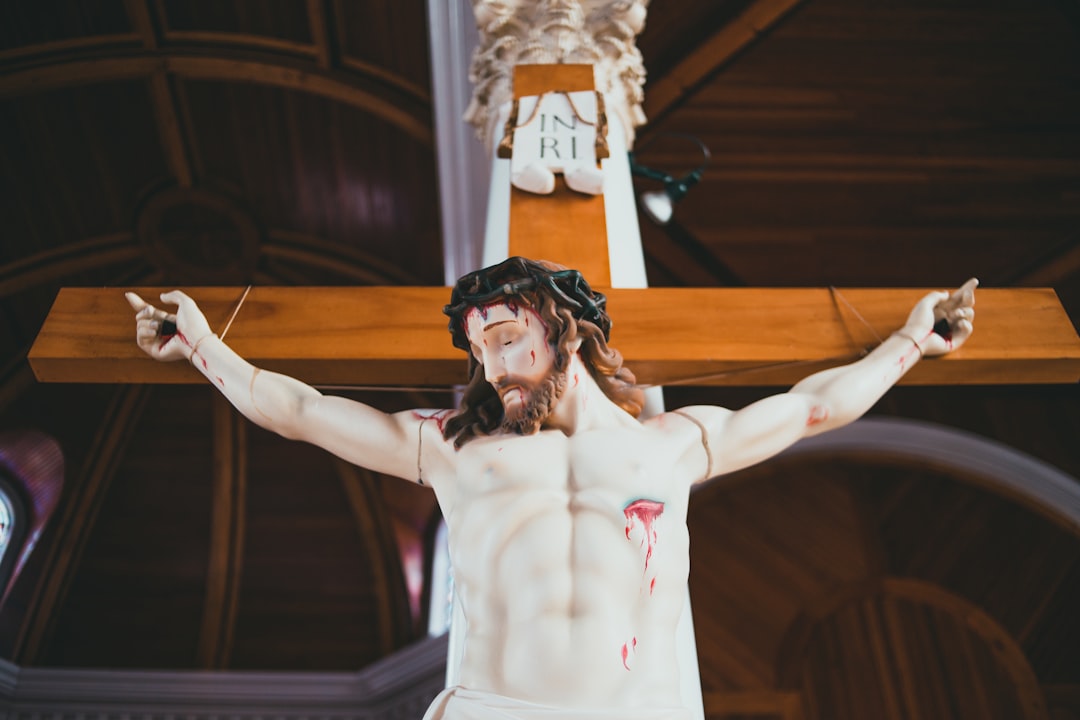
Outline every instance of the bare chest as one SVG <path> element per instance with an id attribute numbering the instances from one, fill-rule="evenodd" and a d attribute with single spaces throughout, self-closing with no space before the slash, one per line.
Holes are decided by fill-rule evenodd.
<path id="1" fill-rule="evenodd" d="M 599 432 L 570 436 L 550 431 L 527 437 L 509 436 L 486 438 L 464 447 L 459 457 L 457 487 L 461 501 L 473 501 L 504 494 L 519 496 L 533 494 L 562 496 L 568 501 L 591 497 L 603 497 L 618 505 L 648 495 L 667 495 L 683 482 L 675 474 L 675 453 L 663 440 L 647 433 Z"/>

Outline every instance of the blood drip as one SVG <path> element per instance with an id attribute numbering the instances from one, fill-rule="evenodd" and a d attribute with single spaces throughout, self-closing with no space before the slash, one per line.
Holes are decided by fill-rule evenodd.
<path id="1" fill-rule="evenodd" d="M 664 508 L 664 503 L 645 499 L 640 499 L 631 503 L 624 508 L 624 515 L 626 519 L 625 534 L 628 541 L 632 530 L 639 521 L 642 525 L 644 533 L 642 540 L 643 545 L 647 543 L 647 550 L 645 562 L 645 569 L 647 570 L 655 544 L 658 538 L 653 525 L 656 519 L 662 515 Z"/>
<path id="2" fill-rule="evenodd" d="M 625 643 L 622 645 L 621 652 L 622 661 L 625 669 L 630 672 L 630 668 L 628 660 L 632 652 L 636 652 L 637 638 L 633 637 L 630 645 Z"/>
<path id="3" fill-rule="evenodd" d="M 452 414 L 452 410 L 447 409 L 436 412 L 430 415 L 425 415 L 418 411 L 412 411 L 413 418 L 421 421 L 425 421 L 429 419 L 435 419 L 437 427 L 440 433 L 445 434 L 445 423 Z"/>

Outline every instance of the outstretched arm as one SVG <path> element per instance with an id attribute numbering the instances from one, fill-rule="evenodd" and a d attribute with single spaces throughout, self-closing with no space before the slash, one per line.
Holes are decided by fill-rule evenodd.
<path id="1" fill-rule="evenodd" d="M 773 456 L 800 439 L 848 424 L 863 415 L 905 374 L 922 358 L 942 355 L 963 345 L 973 330 L 975 279 L 971 279 L 956 291 L 930 293 L 917 303 L 903 326 L 862 359 L 850 364 L 816 373 L 799 382 L 786 393 L 761 400 L 735 412 L 717 408 L 696 407 L 685 409 L 706 424 L 714 459 L 712 475 L 743 468 Z"/>
<path id="2" fill-rule="evenodd" d="M 423 418 L 419 413 L 406 412 L 390 415 L 349 399 L 325 395 L 294 378 L 256 368 L 238 355 L 214 334 L 195 301 L 179 290 L 161 294 L 161 302 L 178 305 L 175 315 L 153 306 L 132 292 L 125 295 L 136 313 L 137 342 L 148 355 L 162 361 L 186 359 L 211 381 L 242 414 L 256 424 L 290 439 L 306 441 L 319 446 L 352 463 L 409 480 L 417 480 L 418 454 L 422 446 L 426 457 L 438 452 L 435 446 L 445 446 L 440 437 L 431 436 L 431 442 L 420 444 L 419 433 L 425 431 Z M 436 463 L 439 459 L 430 456 L 426 464 Z M 427 434 L 437 425 L 430 422 Z"/>

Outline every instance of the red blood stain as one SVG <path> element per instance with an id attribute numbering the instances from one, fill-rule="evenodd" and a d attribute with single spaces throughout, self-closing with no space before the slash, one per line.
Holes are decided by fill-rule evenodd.
<path id="1" fill-rule="evenodd" d="M 445 424 L 453 412 L 449 410 L 442 410 L 437 413 L 435 417 L 438 430 L 443 434 L 445 433 Z"/>
<path id="2" fill-rule="evenodd" d="M 437 427 L 440 433 L 445 433 L 445 424 L 453 412 L 448 409 L 438 411 L 430 415 L 426 415 L 420 412 L 415 410 L 411 413 L 414 419 L 422 421 L 430 419 L 435 419 Z"/>
<path id="3" fill-rule="evenodd" d="M 535 367 L 536 361 L 536 355 L 535 350 L 530 350 L 531 361 L 531 365 Z"/>
<path id="4" fill-rule="evenodd" d="M 820 405 L 816 405 L 811 408 L 809 416 L 806 422 L 807 427 L 813 426 L 824 422 L 828 419 L 829 415 L 828 409 Z"/>
<path id="5" fill-rule="evenodd" d="M 580 379 L 578 373 L 574 373 L 573 379 L 574 387 L 577 387 Z"/>
<path id="6" fill-rule="evenodd" d="M 923 339 L 923 344 L 934 334 L 938 334 L 945 342 L 948 349 L 952 350 L 954 346 L 953 341 L 952 329 L 948 321 L 943 318 L 935 323 L 933 330 Z"/>
<path id="7" fill-rule="evenodd" d="M 528 312 L 525 316 L 525 320 L 528 327 L 529 317 L 530 315 L 536 317 L 540 324 L 546 336 L 548 333 L 548 328 L 547 324 L 543 319 L 537 312 L 537 311 L 529 307 Z M 554 343 L 550 343 L 551 344 L 554 348 Z"/>
<path id="8" fill-rule="evenodd" d="M 655 576 L 650 582 L 650 595 L 652 595 L 654 591 L 655 587 L 656 579 Z"/>
<path id="9" fill-rule="evenodd" d="M 647 549 L 645 561 L 645 569 L 647 570 L 655 544 L 658 538 L 657 533 L 653 526 L 654 521 L 662 515 L 664 508 L 664 503 L 645 499 L 639 499 L 627 505 L 624 509 L 624 515 L 626 519 L 625 534 L 628 540 L 636 524 L 640 522 L 644 531 L 641 545 L 647 544 Z"/>
<path id="10" fill-rule="evenodd" d="M 466 322 L 468 322 L 468 318 L 475 313 L 479 315 L 482 320 L 486 320 L 488 318 L 491 308 L 499 306 L 504 306 L 516 317 L 519 315 L 520 307 L 517 303 L 511 300 L 498 300 L 481 305 L 475 306 L 469 310 L 466 316 Z"/>
<path id="11" fill-rule="evenodd" d="M 625 669 L 630 672 L 630 668 L 628 662 L 631 652 L 636 651 L 637 639 L 635 635 L 629 645 L 625 643 L 622 645 L 621 652 L 622 661 Z"/>

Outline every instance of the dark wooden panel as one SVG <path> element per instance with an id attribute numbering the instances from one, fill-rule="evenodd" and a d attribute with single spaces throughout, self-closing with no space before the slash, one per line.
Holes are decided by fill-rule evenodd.
<path id="1" fill-rule="evenodd" d="M 753 4 L 753 0 L 725 0 L 721 2 L 697 2 L 689 3 L 678 0 L 654 0 L 650 3 L 645 28 L 638 38 L 638 46 L 642 54 L 650 77 L 661 77 L 695 48 L 728 22 L 739 15 L 745 8 Z"/>
<path id="2" fill-rule="evenodd" d="M 862 709 L 851 717 L 889 717 L 890 702 L 896 717 L 912 717 L 916 705 L 929 717 L 982 716 L 937 714 L 931 709 L 951 692 L 964 707 L 1005 694 L 1000 707 L 1010 707 L 1030 690 L 1029 683 L 994 680 L 1003 670 L 971 658 L 1014 655 L 1003 667 L 1011 677 L 1030 662 L 1026 675 L 1043 683 L 1068 683 L 1080 657 L 1075 614 L 1063 609 L 1077 604 L 1079 539 L 1025 509 L 962 479 L 944 477 L 928 469 L 892 466 L 887 459 L 834 457 L 809 459 L 780 458 L 715 482 L 693 494 L 689 517 L 692 539 L 691 585 L 703 686 L 713 692 L 802 687 L 806 701 L 824 717 L 846 717 L 839 708 L 851 703 Z M 871 618 L 879 583 L 887 574 L 915 584 L 898 597 L 931 602 L 932 608 L 890 611 L 888 622 L 899 624 L 887 633 L 885 620 Z M 909 672 L 911 662 L 938 678 L 918 681 L 913 696 L 905 699 L 899 676 Z M 979 636 L 965 639 L 949 628 L 961 618 Z M 807 631 L 823 621 L 829 628 L 827 638 Z M 799 681 L 785 669 L 802 665 L 806 674 Z M 807 643 L 814 648 L 810 655 L 800 655 Z M 965 606 L 974 609 L 957 615 L 955 609 Z M 1005 637 L 1012 650 L 993 639 Z"/>
<path id="3" fill-rule="evenodd" d="M 865 718 L 978 718 L 988 720 L 1016 720 L 1045 717 L 1026 705 L 1024 695 L 1000 658 L 1006 652 L 972 630 L 961 618 L 934 606 L 926 606 L 908 599 L 879 595 L 849 604 L 820 624 L 808 646 L 803 663 L 804 716 L 809 720 L 861 720 Z"/>
<path id="4" fill-rule="evenodd" d="M 209 531 L 210 467 L 210 438 L 203 432 L 209 421 L 210 394 L 166 387 L 152 397 L 132 439 L 130 450 L 117 469 L 77 568 L 72 568 L 71 589 L 53 617 L 54 629 L 40 655 L 41 665 L 72 667 L 134 667 L 193 668 L 203 605 Z"/>
<path id="5" fill-rule="evenodd" d="M 977 274 L 988 282 L 1010 282 L 1018 268 L 1037 267 L 1057 248 L 1078 242 L 1080 172 L 1080 43 L 1056 3 L 998 0 L 987 4 L 906 2 L 872 6 L 846 0 L 819 0 L 802 6 L 698 89 L 655 130 L 643 130 L 639 158 L 644 164 L 681 173 L 701 162 L 697 147 L 683 138 L 663 138 L 663 131 L 685 132 L 702 139 L 715 155 L 700 185 L 678 206 L 676 218 L 746 285 L 819 283 L 900 285 L 945 282 L 948 273 Z M 662 259 L 661 231 L 645 226 L 646 244 Z"/>
<path id="6" fill-rule="evenodd" d="M 224 186 L 243 196 L 263 226 L 307 234 L 341 246 L 357 248 L 392 266 L 405 268 L 423 283 L 442 283 L 438 203 L 432 152 L 397 128 L 361 110 L 312 95 L 255 85 L 191 81 L 185 83 L 196 150 L 206 181 Z"/>
<path id="7" fill-rule="evenodd" d="M 400 587 L 390 588 L 376 584 L 368 552 L 385 553 L 397 563 L 393 534 L 382 536 L 377 547 L 367 549 L 329 455 L 313 447 L 290 442 L 252 428 L 250 438 L 247 532 L 232 662 L 233 669 L 257 669 L 356 670 L 381 656 L 380 630 L 395 620 L 380 613 L 380 596 L 406 598 L 399 567 L 392 580 Z M 408 607 L 399 607 L 397 617 L 408 617 Z M 373 513 L 385 512 L 383 508 L 372 508 Z"/>
<path id="8" fill-rule="evenodd" d="M 688 521 L 691 532 L 691 589 L 702 681 L 705 690 L 718 691 L 776 688 L 775 657 L 787 631 L 805 607 L 841 586 L 856 585 L 873 572 L 875 549 L 867 543 L 858 506 L 846 485 L 833 481 L 831 470 L 806 464 L 774 463 L 738 473 L 697 491 L 692 497 Z"/>
<path id="9" fill-rule="evenodd" d="M 427 9 L 423 0 L 369 0 L 363 3 L 335 0 L 332 5 L 335 29 L 343 63 L 348 67 L 379 77 L 384 81 L 418 97 L 430 98 L 430 72 L 427 33 Z"/>
<path id="10" fill-rule="evenodd" d="M 113 36 L 131 32 L 131 26 L 122 0 L 50 0 L 45 2 L 22 3 L 16 2 L 0 4 L 0 50 L 6 50 L 50 43 L 87 40 L 103 36 Z"/>
<path id="11" fill-rule="evenodd" d="M 303 0 L 161 0 L 158 5 L 163 12 L 163 24 L 168 33 L 175 30 L 187 34 L 191 40 L 197 41 L 201 33 L 223 33 L 236 35 L 235 42 L 242 44 L 245 36 L 273 38 L 299 43 L 312 43 L 312 36 L 308 24 L 307 3 Z"/>
<path id="12" fill-rule="evenodd" d="M 0 247 L 0 264 L 83 239 L 131 229 L 135 209 L 143 193 L 169 176 L 156 130 L 152 105 L 146 84 L 137 81 L 105 83 L 7 99 L 0 107 L 0 131 L 7 139 L 0 147 L 0 159 L 10 180 L 0 202 L 0 213 L 5 219 L 5 235 Z"/>

